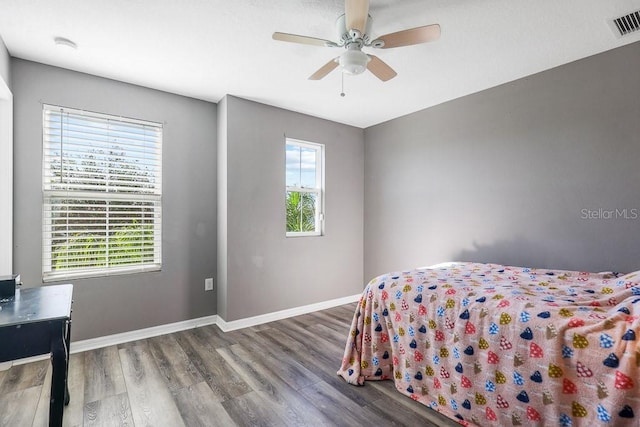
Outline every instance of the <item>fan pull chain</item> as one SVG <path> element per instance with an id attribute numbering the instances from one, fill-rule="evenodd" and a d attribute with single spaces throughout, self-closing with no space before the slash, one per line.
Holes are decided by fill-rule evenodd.
<path id="1" fill-rule="evenodd" d="M 341 72 L 341 91 L 340 95 L 341 97 L 345 97 L 344 86 L 344 74 L 345 73 Z"/>

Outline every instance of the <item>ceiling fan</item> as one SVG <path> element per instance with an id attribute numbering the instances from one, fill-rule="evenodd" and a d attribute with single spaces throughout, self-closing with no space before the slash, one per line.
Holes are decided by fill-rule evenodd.
<path id="1" fill-rule="evenodd" d="M 441 30 L 438 24 L 428 25 L 387 34 L 372 40 L 370 36 L 373 18 L 369 15 L 369 0 L 345 0 L 345 13 L 336 20 L 339 41 L 335 42 L 323 39 L 286 33 L 276 32 L 272 36 L 274 40 L 319 46 L 344 48 L 346 50 L 340 55 L 332 59 L 309 77 L 310 80 L 319 80 L 323 78 L 340 65 L 343 73 L 354 75 L 361 74 L 367 69 L 382 81 L 386 81 L 398 75 L 392 68 L 375 55 L 366 54 L 362 50 L 363 46 L 384 49 L 413 45 L 433 41 L 439 38 Z"/>

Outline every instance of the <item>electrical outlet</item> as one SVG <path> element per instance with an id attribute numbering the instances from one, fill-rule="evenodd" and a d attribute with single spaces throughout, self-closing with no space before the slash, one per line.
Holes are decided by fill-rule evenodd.
<path id="1" fill-rule="evenodd" d="M 214 289 L 214 279 L 212 278 L 206 278 L 205 281 L 205 291 L 213 291 Z"/>

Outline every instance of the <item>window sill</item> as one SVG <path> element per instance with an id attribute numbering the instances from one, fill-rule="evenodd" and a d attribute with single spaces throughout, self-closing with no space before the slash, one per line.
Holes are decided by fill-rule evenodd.
<path id="1" fill-rule="evenodd" d="M 161 271 L 161 264 L 153 264 L 155 265 L 137 266 L 131 266 L 111 269 L 107 270 L 101 269 L 90 270 L 71 272 L 52 272 L 43 274 L 43 282 L 67 281 L 73 279 L 80 279 L 95 278 L 111 276 L 131 274 L 156 271 Z"/>
<path id="2" fill-rule="evenodd" d="M 324 236 L 321 233 L 317 232 L 287 232 L 286 235 L 287 238 L 306 237 L 320 237 Z"/>

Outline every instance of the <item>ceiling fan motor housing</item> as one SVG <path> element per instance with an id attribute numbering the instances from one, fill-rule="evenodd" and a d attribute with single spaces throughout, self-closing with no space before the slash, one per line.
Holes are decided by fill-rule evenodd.
<path id="1" fill-rule="evenodd" d="M 369 35 L 371 32 L 371 30 L 373 19 L 370 15 L 368 15 L 365 33 L 361 34 L 356 30 L 352 32 L 351 29 L 346 28 L 346 19 L 344 13 L 337 18 L 336 23 L 336 28 L 339 41 L 339 44 L 344 45 L 356 41 L 360 39 L 363 46 L 364 45 L 368 45 L 369 41 Z"/>

